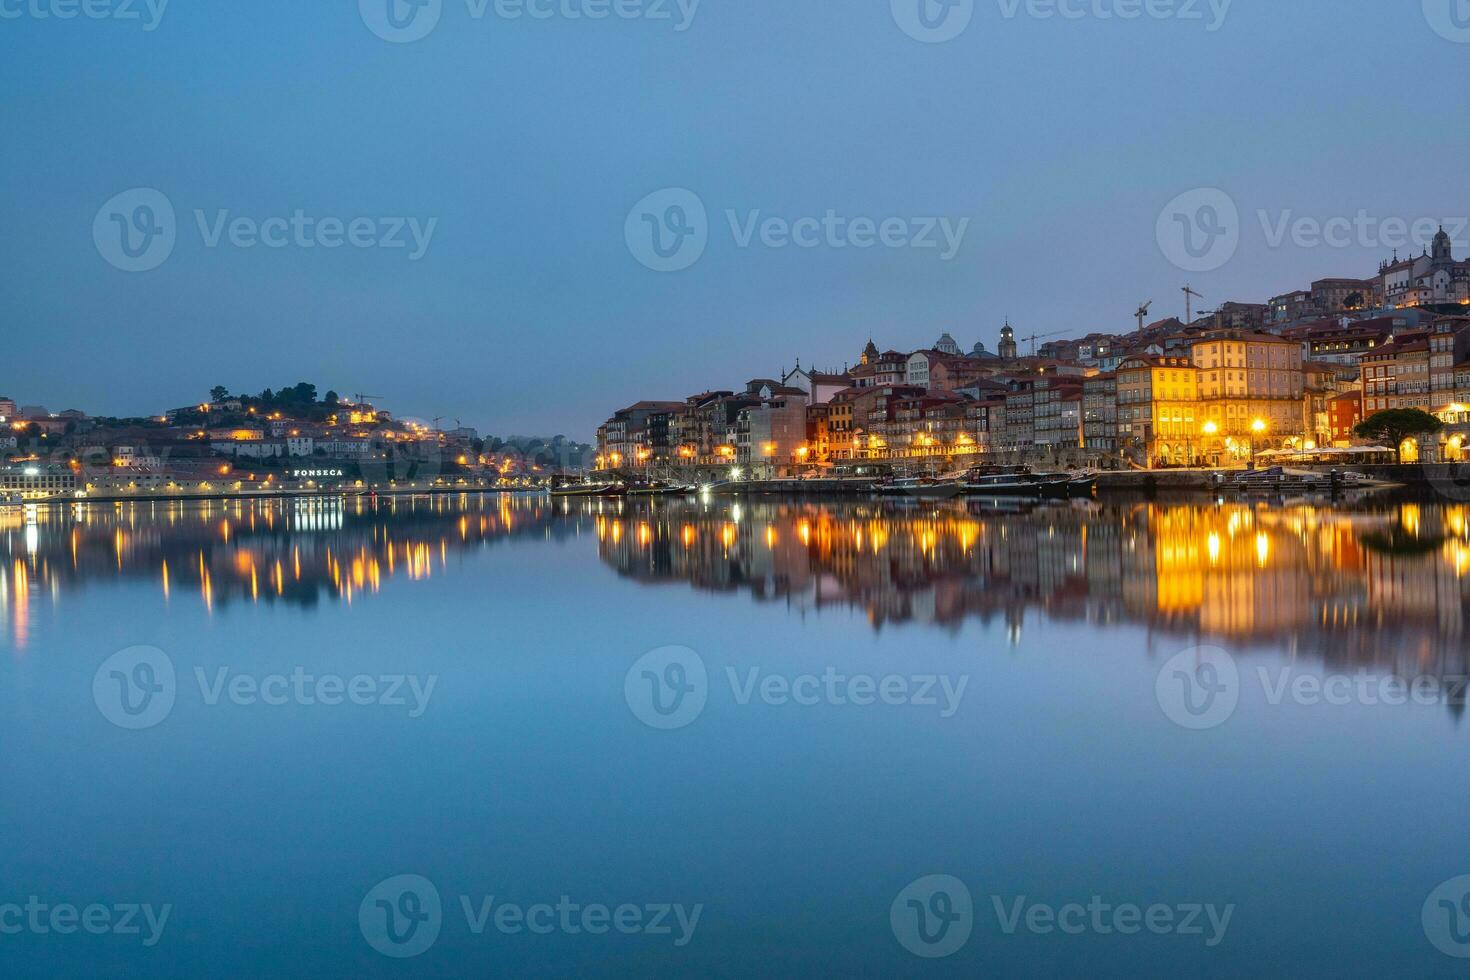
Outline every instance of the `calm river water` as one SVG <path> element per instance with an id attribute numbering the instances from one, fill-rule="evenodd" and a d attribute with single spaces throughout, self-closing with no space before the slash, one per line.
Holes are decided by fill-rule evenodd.
<path id="1" fill-rule="evenodd" d="M 410 500 L 96 505 L 0 513 L 0 971 L 9 976 L 807 976 L 1464 975 L 1470 948 L 1469 737 L 1464 705 L 1470 580 L 1470 507 L 1418 504 L 1329 508 L 1143 503 L 992 507 L 908 502 L 709 501 L 602 502 L 477 495 Z"/>

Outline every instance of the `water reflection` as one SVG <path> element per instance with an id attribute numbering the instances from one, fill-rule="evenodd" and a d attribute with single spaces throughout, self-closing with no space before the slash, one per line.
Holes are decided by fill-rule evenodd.
<path id="1" fill-rule="evenodd" d="M 875 629 L 908 622 L 955 630 L 968 619 L 1002 623 L 1017 641 L 1029 615 L 1098 625 L 1134 623 L 1156 630 L 1311 654 L 1340 667 L 1368 663 L 1414 674 L 1462 667 L 1470 566 L 1470 509 L 1409 504 L 1373 509 L 1141 503 L 990 507 L 969 503 L 754 501 L 596 501 L 471 494 L 428 498 L 143 503 L 0 511 L 0 633 L 24 649 L 39 604 L 105 581 L 151 580 L 167 602 L 198 602 L 211 612 L 240 601 L 305 606 L 374 596 L 389 579 L 427 580 L 449 569 L 451 556 L 515 538 L 595 537 L 598 555 L 620 575 L 646 585 L 684 583 L 698 590 L 747 593 L 758 601 L 778 601 L 800 616 L 834 606 L 860 609 Z"/>
<path id="2" fill-rule="evenodd" d="M 34 603 L 103 581 L 153 579 L 168 602 L 188 597 L 211 611 L 239 601 L 312 606 L 325 599 L 347 602 L 377 592 L 388 578 L 429 579 L 447 566 L 451 553 L 484 546 L 512 536 L 576 533 L 576 523 L 554 520 L 546 498 L 478 494 L 419 498 L 275 500 L 93 504 L 0 511 L 0 630 L 21 650 L 28 644 Z"/>
<path id="3" fill-rule="evenodd" d="M 618 513 L 595 518 L 601 556 L 622 575 L 649 584 L 681 580 L 700 590 L 748 592 L 759 601 L 778 600 L 803 613 L 834 605 L 860 608 L 874 627 L 913 622 L 956 630 L 967 618 L 1003 622 L 1018 640 L 1028 613 L 1104 626 L 1129 621 L 1159 630 L 1315 655 L 1337 666 L 1379 664 L 1415 673 L 1463 665 L 1470 564 L 1467 508 L 1407 504 L 1378 510 L 1197 504 L 1063 505 L 998 509 L 960 502 L 936 505 L 705 502 L 701 504 L 628 505 Z"/>

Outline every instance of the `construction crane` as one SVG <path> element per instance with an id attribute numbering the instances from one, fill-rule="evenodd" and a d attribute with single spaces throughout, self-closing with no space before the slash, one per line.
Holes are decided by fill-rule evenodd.
<path id="1" fill-rule="evenodd" d="M 369 404 L 368 399 L 379 398 L 386 397 L 382 395 L 355 393 L 353 396 L 355 405 L 364 405 Z"/>
<path id="2" fill-rule="evenodd" d="M 1055 331 L 1050 333 L 1032 335 L 1028 337 L 1017 338 L 1024 342 L 1029 342 L 1031 346 L 1031 356 L 1036 357 L 1036 340 L 1060 336 L 1071 331 Z"/>
<path id="3" fill-rule="evenodd" d="M 1186 316 L 1185 325 L 1189 326 L 1193 319 L 1192 298 L 1204 298 L 1203 295 L 1193 290 L 1189 284 L 1182 288 L 1186 298 Z"/>
<path id="4" fill-rule="evenodd" d="M 1140 305 L 1135 315 L 1138 321 L 1138 332 L 1142 333 L 1144 326 L 1144 322 L 1154 301 L 1152 299 Z"/>

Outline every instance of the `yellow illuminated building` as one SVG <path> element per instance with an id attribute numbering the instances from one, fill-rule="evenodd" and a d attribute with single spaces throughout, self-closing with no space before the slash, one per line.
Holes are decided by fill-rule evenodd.
<path id="1" fill-rule="evenodd" d="M 1200 433 L 1207 436 L 1202 454 L 1210 465 L 1219 465 L 1254 451 L 1285 447 L 1293 440 L 1303 441 L 1309 436 L 1303 363 L 1300 344 L 1279 337 L 1244 331 L 1232 331 L 1193 342 L 1190 354 L 1199 371 L 1198 385 Z"/>
<path id="2" fill-rule="evenodd" d="M 1118 434 L 1121 445 L 1137 454 L 1141 453 L 1150 465 L 1190 465 L 1198 458 L 1200 446 L 1198 422 L 1198 369 L 1184 356 L 1134 356 L 1122 362 L 1117 371 Z"/>

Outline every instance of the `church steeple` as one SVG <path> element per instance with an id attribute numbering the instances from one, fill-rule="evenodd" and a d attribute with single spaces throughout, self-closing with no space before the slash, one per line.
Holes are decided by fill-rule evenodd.
<path id="1" fill-rule="evenodd" d="M 867 365 L 876 362 L 879 356 L 879 352 L 871 336 L 860 357 L 860 364 Z"/>
<path id="2" fill-rule="evenodd" d="M 1452 240 L 1441 224 L 1437 235 L 1433 238 L 1432 258 L 1437 262 L 1449 263 L 1453 261 L 1452 254 Z"/>
<path id="3" fill-rule="evenodd" d="M 1018 346 L 1015 339 L 1014 330 L 1007 319 L 1001 331 L 1001 338 L 998 348 L 998 354 L 1002 360 L 1011 361 L 1016 360 L 1018 356 Z"/>

